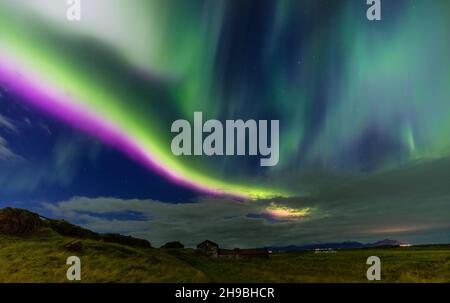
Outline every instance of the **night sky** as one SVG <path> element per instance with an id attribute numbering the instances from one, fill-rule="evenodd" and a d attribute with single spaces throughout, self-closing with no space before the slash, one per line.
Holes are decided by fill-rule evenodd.
<path id="1" fill-rule="evenodd" d="M 3 0 L 0 4 L 0 207 L 11 206 L 31 209 L 50 217 L 62 218 L 100 232 L 116 232 L 147 238 L 155 245 L 177 240 L 192 246 L 207 238 L 228 247 L 248 247 L 356 240 L 366 242 L 388 238 L 413 243 L 449 243 L 450 238 L 450 3 L 445 0 L 382 0 L 382 21 L 368 22 L 366 0 L 283 0 L 244 1 L 240 0 L 191 1 L 161 0 L 91 0 L 82 2 L 82 21 L 67 22 L 65 0 Z M 175 157 L 171 151 L 171 123 L 179 118 L 192 121 L 195 111 L 203 112 L 204 119 L 280 120 L 280 163 L 273 167 L 260 167 L 259 156 L 214 157 Z"/>

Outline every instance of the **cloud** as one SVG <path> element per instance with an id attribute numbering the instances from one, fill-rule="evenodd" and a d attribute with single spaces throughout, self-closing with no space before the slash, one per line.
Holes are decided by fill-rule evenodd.
<path id="1" fill-rule="evenodd" d="M 340 185 L 330 186 L 311 197 L 249 201 L 239 201 L 223 198 L 202 198 L 193 203 L 175 204 L 151 200 L 75 197 L 69 200 L 53 204 L 49 203 L 43 204 L 43 210 L 58 218 L 65 218 L 72 222 L 100 232 L 114 232 L 128 234 L 147 239 L 157 246 L 169 241 L 179 240 L 190 246 L 194 246 L 203 240 L 208 239 L 218 242 L 224 247 L 254 247 L 325 242 L 350 241 L 371 242 L 386 238 L 390 238 L 411 243 L 438 243 L 450 242 L 450 224 L 448 217 L 450 210 L 450 158 L 415 165 L 350 181 Z"/>
<path id="2" fill-rule="evenodd" d="M 16 154 L 10 149 L 9 149 L 7 145 L 7 141 L 2 137 L 0 135 L 0 161 L 19 162 L 24 160 L 22 157 Z"/>
<path id="3" fill-rule="evenodd" d="M 95 158 L 97 155 L 100 147 L 96 141 L 86 140 L 77 136 L 69 136 L 58 139 L 51 148 L 51 152 L 43 158 L 26 160 L 20 156 L 16 155 L 6 147 L 6 141 L 0 137 L 0 182 L 3 192 L 14 193 L 31 193 L 40 186 L 51 185 L 64 186 L 69 186 L 77 174 L 84 156 Z M 8 161 L 1 161 L 2 159 Z"/>
<path id="4" fill-rule="evenodd" d="M 8 143 L 4 137 L 0 136 L 0 161 L 14 161 L 12 162 L 24 160 L 23 159 L 23 158 L 15 153 L 8 147 Z M 17 127 L 15 126 L 11 120 L 4 116 L 0 113 L 0 130 L 4 129 L 10 132 L 17 133 L 19 132 Z"/>
<path id="5" fill-rule="evenodd" d="M 270 220 L 263 218 L 251 218 L 248 214 L 263 214 L 273 202 L 267 200 L 255 201 L 237 201 L 229 199 L 209 198 L 203 198 L 194 203 L 174 204 L 150 200 L 126 200 L 110 198 L 94 198 L 77 197 L 55 204 L 44 203 L 44 208 L 55 216 L 65 218 L 97 231 L 125 233 L 149 239 L 153 244 L 160 245 L 171 240 L 179 240 L 188 245 L 193 246 L 206 239 L 218 241 L 223 246 L 232 247 L 236 246 L 245 247 L 271 245 L 276 242 L 293 241 L 292 235 L 298 236 L 302 230 L 301 226 L 309 221 L 319 220 L 323 215 L 318 212 L 314 215 L 301 217 L 297 220 L 285 221 Z M 118 214 L 131 213 L 139 213 L 143 217 L 136 220 L 114 219 Z M 299 199 L 295 204 L 308 206 L 311 202 L 307 200 Z M 291 201 L 282 204 L 292 204 Z"/>
<path id="6" fill-rule="evenodd" d="M 24 160 L 24 158 L 15 153 L 8 147 L 8 143 L 6 139 L 1 136 L 0 137 L 0 161 L 6 161 L 16 163 L 14 162 L 19 162 Z M 6 117 L 0 113 L 0 131 L 5 130 L 10 133 L 19 134 L 19 130 L 17 126 L 14 124 L 12 120 Z"/>
<path id="7" fill-rule="evenodd" d="M 19 132 L 17 127 L 15 126 L 11 120 L 1 114 L 0 115 L 0 129 L 3 128 L 7 130 L 12 132 L 17 133 Z"/>
<path id="8" fill-rule="evenodd" d="M 3 194 L 29 194 L 42 187 L 49 186 L 65 187 L 70 185 L 75 178 L 83 161 L 87 158 L 91 161 L 95 159 L 101 147 L 97 141 L 73 131 L 61 133 L 61 130 L 55 131 L 55 125 L 42 116 L 20 102 L 13 102 L 9 95 L 5 92 L 6 99 L 0 98 L 0 187 Z"/>

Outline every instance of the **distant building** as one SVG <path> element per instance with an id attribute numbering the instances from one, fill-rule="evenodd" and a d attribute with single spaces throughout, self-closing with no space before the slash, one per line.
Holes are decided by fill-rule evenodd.
<path id="1" fill-rule="evenodd" d="M 197 249 L 203 253 L 204 255 L 212 257 L 218 257 L 219 253 L 219 245 L 211 241 L 207 240 L 204 241 L 197 245 Z"/>
<path id="2" fill-rule="evenodd" d="M 270 254 L 268 250 L 264 248 L 248 249 L 244 249 L 236 248 L 232 250 L 226 249 L 220 249 L 218 244 L 208 240 L 206 240 L 201 243 L 197 245 L 198 250 L 202 252 L 205 256 L 216 257 L 238 259 L 242 258 L 243 259 L 258 258 L 262 259 L 269 258 Z"/>

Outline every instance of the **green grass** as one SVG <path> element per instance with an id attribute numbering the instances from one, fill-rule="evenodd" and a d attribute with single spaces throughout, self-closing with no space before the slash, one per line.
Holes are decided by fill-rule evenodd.
<path id="1" fill-rule="evenodd" d="M 193 267 L 187 266 L 185 262 L 171 255 L 157 249 L 134 248 L 126 246 L 89 240 L 81 240 L 83 247 L 82 252 L 74 253 L 66 250 L 63 245 L 75 239 L 60 236 L 50 230 L 44 230 L 40 234 L 29 237 L 18 237 L 0 236 L 0 282 L 66 282 L 66 272 L 69 266 L 65 262 L 69 256 L 75 255 L 81 258 L 82 282 L 205 282 L 205 277 L 203 273 Z"/>
<path id="2" fill-rule="evenodd" d="M 366 276 L 367 266 L 366 261 L 369 256 L 377 256 L 381 258 L 382 266 L 382 282 L 450 282 L 450 246 L 429 246 L 428 247 L 342 250 L 332 254 L 316 254 L 312 252 L 284 253 L 270 255 L 270 260 L 237 260 L 209 259 L 192 253 L 182 252 L 178 253 L 178 257 L 204 273 L 209 281 L 216 282 L 330 282 L 368 282 Z"/>
<path id="3" fill-rule="evenodd" d="M 341 250 L 334 254 L 317 254 L 310 252 L 273 254 L 268 260 L 249 260 L 213 259 L 202 256 L 192 249 L 168 250 L 135 248 L 114 244 L 88 240 L 81 240 L 84 249 L 79 253 L 73 253 L 66 250 L 63 245 L 75 239 L 60 236 L 52 231 L 45 229 L 38 234 L 28 237 L 20 237 L 0 236 L 0 282 L 66 282 L 67 256 L 76 255 L 82 259 L 82 282 L 366 282 L 366 259 L 370 256 L 379 256 L 382 261 L 382 282 L 450 282 L 450 246 L 431 246 L 404 248 Z"/>

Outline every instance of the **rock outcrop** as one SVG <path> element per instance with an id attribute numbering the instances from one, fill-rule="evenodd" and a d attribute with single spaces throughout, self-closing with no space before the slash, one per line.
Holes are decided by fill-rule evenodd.
<path id="1" fill-rule="evenodd" d="M 87 239 L 98 240 L 100 239 L 100 235 L 94 232 L 76 225 L 71 224 L 64 220 L 45 220 L 44 223 L 45 226 L 50 228 L 61 235 L 74 238 Z"/>
<path id="2" fill-rule="evenodd" d="M 64 220 L 42 219 L 39 215 L 24 209 L 9 208 L 0 209 L 0 234 L 13 236 L 30 235 L 37 232 L 44 227 L 51 229 L 62 236 L 80 239 L 87 239 L 119 244 L 136 247 L 149 248 L 151 247 L 150 242 L 146 240 L 118 234 L 100 234 L 70 223 Z"/>
<path id="3" fill-rule="evenodd" d="M 37 213 L 36 214 L 24 209 L 9 208 L 0 209 L 0 234 L 10 235 L 14 236 L 27 235 L 32 234 L 38 231 L 42 226 L 42 221 Z"/>

